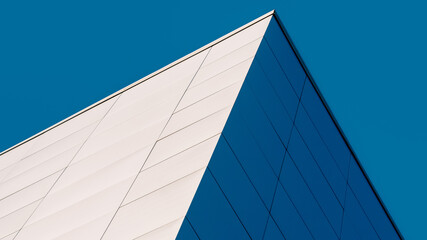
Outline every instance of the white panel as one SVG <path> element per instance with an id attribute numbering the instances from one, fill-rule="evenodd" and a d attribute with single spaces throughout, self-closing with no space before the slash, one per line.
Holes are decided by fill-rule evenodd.
<path id="1" fill-rule="evenodd" d="M 112 212 L 108 213 L 108 214 L 96 219 L 77 228 L 58 237 L 53 238 L 56 240 L 82 240 L 86 239 L 90 240 L 95 239 L 100 239 L 106 228 L 111 220 L 112 216 Z"/>
<path id="2" fill-rule="evenodd" d="M 99 149 L 95 146 L 98 151 L 93 150 L 90 148 L 85 152 L 84 156 L 81 155 L 76 157 L 70 165 L 73 165 L 81 161 L 90 160 L 88 159 L 97 158 L 103 161 L 113 161 L 119 159 L 124 156 L 137 150 L 152 145 L 157 139 L 161 131 L 167 123 L 169 117 L 163 119 L 151 126 L 146 126 L 146 128 L 136 132 L 126 138 L 119 141 L 115 139 L 110 139 L 111 143 L 103 148 Z M 96 145 L 96 141 L 92 144 Z"/>
<path id="3" fill-rule="evenodd" d="M 54 174 L 31 185 L 26 188 L 11 195 L 5 198 L 0 200 L 0 218 L 25 206 L 31 203 L 44 197 L 57 179 L 60 173 Z"/>
<path id="4" fill-rule="evenodd" d="M 220 135 L 215 136 L 164 161 L 141 172 L 133 185 L 124 202 L 124 205 L 146 195 L 179 179 L 207 166 L 217 143 Z"/>
<path id="5" fill-rule="evenodd" d="M 0 186 L 0 199 L 5 197 L 26 187 L 36 182 L 65 168 L 75 154 L 78 149 L 78 146 L 63 153 L 40 164 L 18 175 L 3 182 Z"/>
<path id="6" fill-rule="evenodd" d="M 178 111 L 192 104 L 229 86 L 238 82 L 242 83 L 244 80 L 248 72 L 253 60 L 253 56 L 252 58 L 246 60 L 223 72 L 211 78 L 188 90 L 181 101 L 177 109 Z"/>
<path id="7" fill-rule="evenodd" d="M 177 83 L 179 84 L 183 82 L 185 83 L 189 83 L 196 72 L 199 68 L 206 56 L 208 49 L 162 72 L 155 76 L 132 88 L 128 90 L 121 96 L 119 102 L 118 100 L 111 112 L 114 113 L 121 110 L 127 106 L 135 104 L 140 105 L 139 103 L 144 103 L 141 105 L 147 104 L 142 99 L 148 96 L 153 95 L 157 95 L 157 92 L 163 92 L 171 94 L 179 93 L 185 90 L 183 89 L 177 89 L 178 87 Z M 170 88 L 172 84 L 174 87 Z"/>
<path id="8" fill-rule="evenodd" d="M 220 91 L 208 96 L 200 101 L 193 104 L 188 107 L 181 110 L 173 114 L 165 129 L 162 134 L 161 138 L 171 134 L 187 126 L 212 114 L 226 107 L 233 105 L 238 94 L 240 90 L 242 82 L 238 82 Z"/>
<path id="9" fill-rule="evenodd" d="M 13 169 L 7 176 L 4 180 L 5 181 L 14 177 L 51 160 L 60 158 L 60 156 L 66 155 L 70 158 L 66 164 L 71 160 L 84 141 L 95 128 L 96 126 L 96 122 L 56 142 L 41 150 L 26 157 L 16 164 L 14 165 Z"/>
<path id="10" fill-rule="evenodd" d="M 31 147 L 34 142 L 33 141 L 29 141 L 1 155 L 0 156 L 0 181 L 3 175 L 3 170 L 8 167 L 14 164 L 24 157 L 24 156 L 28 151 Z"/>
<path id="11" fill-rule="evenodd" d="M 115 144 L 120 144 L 129 138 L 133 138 L 137 142 L 143 147 L 152 144 L 159 136 L 169 118 L 177 104 L 178 98 L 173 102 L 167 102 L 167 104 L 162 105 L 136 117 L 129 120 L 97 135 L 91 136 L 74 160 L 72 164 L 76 163 L 89 156 Z M 135 139 L 137 135 L 138 139 Z"/>
<path id="12" fill-rule="evenodd" d="M 28 240 L 41 239 L 46 240 L 53 239 L 87 224 L 108 214 L 112 217 L 115 211 L 118 207 L 123 197 L 134 178 L 129 178 L 111 187 L 67 208 L 57 212 L 29 225 L 28 223 L 25 226 L 14 240 Z"/>
<path id="13" fill-rule="evenodd" d="M 142 165 L 144 161 L 147 157 L 153 145 L 150 145 L 140 149 L 134 150 L 138 147 L 136 144 L 132 145 L 122 145 L 117 148 L 111 148 L 111 151 L 107 151 L 99 152 L 103 154 L 93 156 L 85 160 L 72 165 L 64 173 L 61 177 L 60 181 L 56 184 L 54 189 L 52 189 L 52 193 L 56 192 L 61 190 L 93 175 L 97 175 L 102 174 L 103 171 L 107 171 L 121 162 L 129 159 L 133 159 L 138 158 L 137 163 Z M 129 173 L 124 174 L 128 175 Z"/>
<path id="14" fill-rule="evenodd" d="M 207 52 L 206 51 L 163 72 L 123 93 L 109 113 L 103 120 L 82 149 L 71 164 L 73 164 L 114 144 L 119 144 L 125 141 L 130 137 L 142 147 L 152 144 L 156 141 L 182 96 L 200 65 L 205 57 Z M 138 134 L 139 138 L 135 138 L 136 133 L 141 133 L 145 130 L 145 134 Z"/>
<path id="15" fill-rule="evenodd" d="M 211 51 L 210 51 L 208 56 L 203 64 L 205 65 L 209 64 L 239 48 L 263 36 L 268 26 L 271 19 L 271 16 L 270 16 L 239 32 L 212 47 Z"/>
<path id="16" fill-rule="evenodd" d="M 224 126 L 229 114 L 231 107 L 229 107 L 216 113 L 189 126 L 157 142 L 143 169 L 146 169 L 166 159 L 207 139 L 221 132 Z"/>
<path id="17" fill-rule="evenodd" d="M 37 201 L 24 207 L 2 218 L 0 218 L 0 238 L 7 236 L 19 230 L 30 216 L 39 203 L 41 201 Z"/>
<path id="18" fill-rule="evenodd" d="M 104 119 L 92 136 L 95 137 L 112 131 L 116 129 L 118 130 L 123 129 L 123 125 L 127 126 L 132 124 L 132 127 L 142 128 L 154 120 L 167 116 L 174 110 L 178 101 L 182 97 L 182 92 L 175 92 L 171 93 L 163 92 L 162 93 L 156 94 L 147 98 L 143 98 L 143 102 L 130 105 L 123 109 L 110 114 Z M 181 83 L 182 87 L 187 87 L 189 82 L 185 82 L 185 86 Z M 127 130 L 132 130 L 128 126 Z"/>
<path id="19" fill-rule="evenodd" d="M 206 169 L 202 169 L 194 173 L 148 195 L 120 208 L 102 239 L 105 240 L 116 239 L 124 240 L 133 239 L 162 226 L 180 217 L 184 217 L 188 209 L 205 170 Z"/>
<path id="20" fill-rule="evenodd" d="M 0 240 L 27 240 L 40 239 L 44 240 L 105 239 L 175 239 L 214 150 L 232 107 L 252 62 L 270 20 L 271 16 L 227 38 L 208 49 L 179 63 L 91 109 L 53 128 L 30 141 L 0 156 Z"/>
<path id="21" fill-rule="evenodd" d="M 76 178 L 82 175 L 79 171 L 81 168 L 75 168 L 74 165 L 67 168 L 64 174 L 67 173 L 69 177 L 65 180 L 65 184 L 63 183 L 62 176 L 58 181 L 46 197 L 30 220 L 29 224 L 39 220 L 74 205 L 110 188 L 117 185 L 117 184 L 130 178 L 134 179 L 141 168 L 149 151 L 145 150 L 140 151 L 105 167 L 94 173 L 83 178 Z M 114 199 L 123 199 L 124 195 L 111 197 L 113 199 L 100 199 L 98 204 L 106 204 Z M 63 185 L 73 182 L 68 179 L 74 177 L 74 182 L 66 187 Z M 88 210 L 87 214 L 89 214 L 93 211 Z M 127 188 L 124 184 L 122 187 Z M 126 190 L 131 186 L 129 185 Z"/>
<path id="22" fill-rule="evenodd" d="M 190 88 L 194 87 L 203 82 L 209 79 L 246 60 L 254 57 L 261 42 L 263 38 L 259 38 L 245 45 L 238 49 L 223 57 L 222 57 L 211 63 L 207 64 L 204 63 L 202 67 L 198 72 L 191 84 Z"/>
<path id="23" fill-rule="evenodd" d="M 156 229 L 142 236 L 135 239 L 136 240 L 170 240 L 175 239 L 179 231 L 181 226 L 184 219 L 185 218 L 180 218 L 176 220 L 163 226 Z"/>
<path id="24" fill-rule="evenodd" d="M 98 121 L 103 118 L 103 117 L 111 107 L 117 99 L 117 96 L 89 110 L 48 131 L 44 133 L 40 136 L 34 139 L 35 142 L 32 148 L 27 155 L 31 154 L 42 149 L 55 142 L 79 130 L 84 128 L 89 125 Z"/>

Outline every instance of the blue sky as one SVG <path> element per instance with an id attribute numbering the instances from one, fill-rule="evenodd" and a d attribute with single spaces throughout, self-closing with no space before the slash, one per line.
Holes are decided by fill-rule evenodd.
<path id="1" fill-rule="evenodd" d="M 271 0 L 255 1 L 242 0 L 230 1 L 219 0 L 210 2 L 196 1 L 116 1 L 22 1 L 0 1 L 0 151 L 4 150 L 129 84 L 273 9 L 277 11 L 325 98 L 390 212 L 406 239 L 427 239 L 425 229 L 425 217 L 427 213 L 427 173 L 427 158 L 425 152 L 427 144 L 427 78 L 425 73 L 427 50 L 426 13 L 427 7 L 425 1 L 374 1 L 370 0 L 348 1 Z"/>

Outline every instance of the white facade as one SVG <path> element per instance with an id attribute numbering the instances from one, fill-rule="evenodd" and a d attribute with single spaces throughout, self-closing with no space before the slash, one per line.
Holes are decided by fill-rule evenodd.
<path id="1" fill-rule="evenodd" d="M 156 72 L 14 147 L 0 154 L 0 240 L 67 239 L 175 239 L 192 200 L 237 96 L 273 13 L 269 13 L 258 19 Z"/>

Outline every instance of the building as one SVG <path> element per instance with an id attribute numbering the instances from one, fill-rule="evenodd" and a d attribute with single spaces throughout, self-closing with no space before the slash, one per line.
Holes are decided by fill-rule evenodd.
<path id="1" fill-rule="evenodd" d="M 374 190 L 305 67 L 274 11 L 263 16 L 102 100 L 27 140 L 3 152 L 0 156 L 0 240 L 55 239 L 252 239 L 382 239 L 403 239 Z"/>

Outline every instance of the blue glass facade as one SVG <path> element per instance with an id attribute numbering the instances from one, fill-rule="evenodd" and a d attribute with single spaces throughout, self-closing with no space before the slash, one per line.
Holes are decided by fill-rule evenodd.
<path id="1" fill-rule="evenodd" d="M 285 239 L 290 240 L 313 239 L 371 239 L 386 240 L 401 239 L 371 187 L 302 66 L 278 23 L 273 18 L 266 32 L 212 157 L 185 219 L 177 238 L 182 239 Z"/>

